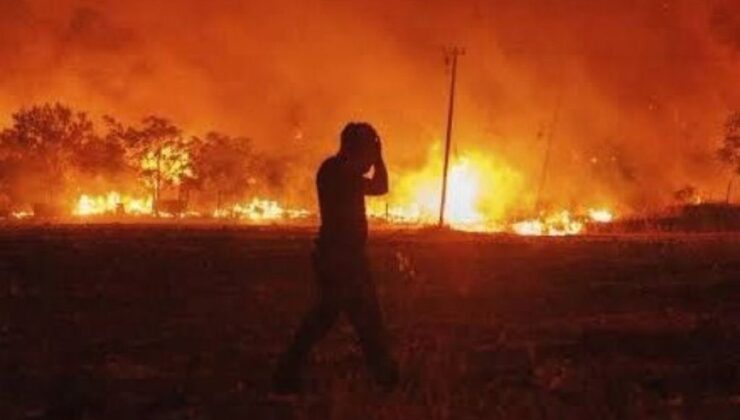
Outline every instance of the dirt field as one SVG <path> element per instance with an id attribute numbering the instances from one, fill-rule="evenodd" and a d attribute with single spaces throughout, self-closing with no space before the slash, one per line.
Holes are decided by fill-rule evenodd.
<path id="1" fill-rule="evenodd" d="M 285 404 L 266 399 L 272 366 L 311 301 L 312 286 L 308 268 L 312 234 L 310 230 L 224 227 L 112 226 L 0 227 L 0 418 L 175 419 L 470 419 L 740 418 L 740 234 L 559 238 L 523 238 L 442 232 L 377 232 L 371 240 L 370 252 L 384 308 L 404 377 L 401 389 L 387 396 L 372 386 L 348 325 L 344 321 L 319 347 L 306 374 L 309 397 Z"/>

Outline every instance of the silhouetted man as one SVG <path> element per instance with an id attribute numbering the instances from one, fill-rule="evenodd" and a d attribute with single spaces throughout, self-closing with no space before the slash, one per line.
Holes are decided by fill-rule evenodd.
<path id="1" fill-rule="evenodd" d="M 398 368 L 390 354 L 374 283 L 370 275 L 365 249 L 368 231 L 365 209 L 365 195 L 382 195 L 388 192 L 388 175 L 382 156 L 380 139 L 373 127 L 366 123 L 349 123 L 342 132 L 340 149 L 337 155 L 325 160 L 319 170 L 316 178 L 321 218 L 321 225 L 313 258 L 314 269 L 319 291 L 319 300 L 305 317 L 290 346 L 280 359 L 275 377 L 275 390 L 280 393 L 291 393 L 300 391 L 301 371 L 313 347 L 330 329 L 341 314 L 346 314 L 357 334 L 368 364 L 378 384 L 387 389 L 392 389 L 398 381 Z M 372 167 L 373 171 L 371 179 L 365 177 Z"/>

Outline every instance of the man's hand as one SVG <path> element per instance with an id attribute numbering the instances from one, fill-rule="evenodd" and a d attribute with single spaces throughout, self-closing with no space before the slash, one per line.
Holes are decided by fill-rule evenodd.
<path id="1" fill-rule="evenodd" d="M 388 191 L 388 176 L 387 171 L 382 154 L 382 144 L 380 138 L 376 136 L 375 143 L 375 162 L 373 166 L 373 177 L 365 182 L 365 195 L 385 195 Z"/>

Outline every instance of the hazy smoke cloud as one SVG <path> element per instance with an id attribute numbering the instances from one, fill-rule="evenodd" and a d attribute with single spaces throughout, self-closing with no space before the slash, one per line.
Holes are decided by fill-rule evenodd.
<path id="1" fill-rule="evenodd" d="M 737 66 L 740 43 L 740 4 L 722 1 L 588 0 L 335 1 L 329 0 L 289 1 L 186 0 L 177 2 L 52 0 L 0 0 L 0 93 L 1 119 L 18 106 L 55 99 L 98 113 L 113 113 L 132 120 L 153 113 L 169 116 L 188 129 L 198 131 L 214 128 L 253 138 L 261 148 L 288 156 L 306 155 L 300 164 L 312 164 L 335 148 L 336 134 L 346 120 L 358 118 L 373 121 L 387 140 L 393 167 L 418 165 L 424 151 L 443 134 L 447 81 L 442 52 L 445 45 L 465 45 L 468 53 L 461 59 L 456 149 L 481 148 L 500 155 L 525 174 L 536 190 L 546 139 L 557 111 L 547 193 L 564 202 L 587 194 L 609 196 L 628 204 L 661 202 L 675 189 L 691 182 L 717 197 L 722 189 L 722 169 L 712 160 L 724 117 L 740 101 Z"/>

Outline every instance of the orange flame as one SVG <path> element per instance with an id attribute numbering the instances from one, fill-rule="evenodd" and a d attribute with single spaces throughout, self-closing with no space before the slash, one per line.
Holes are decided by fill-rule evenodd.
<path id="1" fill-rule="evenodd" d="M 152 214 L 152 197 L 138 198 L 120 194 L 114 190 L 104 195 L 93 195 L 83 194 L 79 197 L 73 210 L 73 215 L 82 217 L 121 213 L 128 215 L 148 215 Z"/>
<path id="2" fill-rule="evenodd" d="M 213 216 L 218 218 L 233 217 L 257 223 L 263 223 L 304 218 L 308 216 L 309 212 L 303 209 L 296 209 L 284 208 L 281 204 L 276 201 L 259 198 L 253 198 L 250 202 L 244 203 L 238 203 L 226 210 L 218 210 L 214 212 Z"/>
<path id="3" fill-rule="evenodd" d="M 559 236 L 574 235 L 582 233 L 584 226 L 583 222 L 573 217 L 570 212 L 566 210 L 565 210 L 546 216 L 541 219 L 533 219 L 514 223 L 510 226 L 514 233 L 521 235 L 532 236 Z"/>
<path id="4" fill-rule="evenodd" d="M 479 153 L 468 153 L 451 162 L 447 184 L 448 196 L 445 205 L 445 220 L 451 227 L 462 230 L 489 231 L 501 231 L 501 223 L 509 210 L 518 204 L 523 185 L 522 178 L 519 173 L 490 156 Z M 433 148 L 428 164 L 418 171 L 406 173 L 392 181 L 396 187 L 388 199 L 372 200 L 369 206 L 370 216 L 384 218 L 391 222 L 421 224 L 429 224 L 436 223 L 440 206 L 442 162 L 438 157 L 438 148 Z"/>
<path id="5" fill-rule="evenodd" d="M 451 163 L 447 185 L 448 197 L 445 207 L 446 221 L 452 229 L 485 232 L 509 231 L 521 235 L 542 235 L 553 236 L 576 235 L 584 232 L 588 223 L 608 223 L 614 220 L 614 213 L 607 208 L 593 208 L 576 216 L 574 212 L 566 209 L 546 214 L 541 217 L 512 222 L 510 218 L 513 212 L 529 206 L 528 200 L 533 196 L 525 186 L 521 174 L 484 153 L 470 152 L 456 159 Z M 369 215 L 393 223 L 432 224 L 437 222 L 440 204 L 440 192 L 441 160 L 437 157 L 419 171 L 406 173 L 392 181 L 397 188 L 387 200 L 370 200 Z M 440 150 L 432 149 L 432 156 L 437 156 Z"/>

